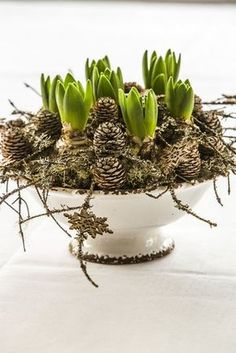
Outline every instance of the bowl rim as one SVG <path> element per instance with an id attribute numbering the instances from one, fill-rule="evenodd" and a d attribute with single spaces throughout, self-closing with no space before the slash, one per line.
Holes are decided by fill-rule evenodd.
<path id="1" fill-rule="evenodd" d="M 147 193 L 154 194 L 154 195 L 162 192 L 167 188 L 163 186 L 162 187 L 158 187 L 149 191 L 142 191 L 142 189 L 124 190 L 118 190 L 118 192 L 114 191 L 115 192 L 111 191 L 95 190 L 92 195 L 98 197 L 111 198 L 122 198 L 127 197 L 132 198 L 140 196 L 146 195 Z M 49 194 L 52 196 L 58 195 L 57 196 L 64 195 L 62 196 L 68 195 L 66 196 L 72 197 L 76 195 L 79 196 L 84 196 L 86 197 L 88 190 L 89 189 L 74 189 L 59 187 L 54 187 L 49 190 Z M 204 185 L 208 186 L 206 185 L 212 183 L 212 180 L 208 179 L 210 180 L 205 180 L 200 182 L 196 181 L 192 184 L 184 182 L 185 183 L 180 184 L 180 185 L 176 190 L 186 191 L 194 188 L 198 188 Z"/>

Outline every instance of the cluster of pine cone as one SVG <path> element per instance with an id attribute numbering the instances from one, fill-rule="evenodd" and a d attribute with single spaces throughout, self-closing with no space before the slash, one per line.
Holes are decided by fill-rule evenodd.
<path id="1" fill-rule="evenodd" d="M 119 113 L 117 104 L 112 98 L 106 97 L 101 97 L 96 103 L 91 112 L 92 118 L 92 122 L 89 128 L 91 133 L 92 128 L 93 130 L 93 146 L 96 157 L 96 162 L 93 168 L 93 174 L 96 184 L 102 189 L 109 190 L 121 188 L 126 180 L 126 174 L 122 159 L 122 155 L 125 151 L 127 142 L 125 133 L 119 121 L 120 121 Z"/>
<path id="2" fill-rule="evenodd" d="M 88 137 L 92 142 L 95 160 L 92 170 L 93 177 L 96 184 L 101 190 L 112 190 L 122 188 L 127 180 L 127 165 L 125 155 L 128 145 L 128 141 L 123 120 L 117 104 L 111 97 L 103 97 L 98 99 L 91 111 L 89 122 L 86 132 Z M 201 161 L 214 155 L 215 149 L 220 152 L 224 152 L 225 147 L 222 141 L 222 127 L 218 115 L 216 111 L 204 112 L 200 98 L 196 96 L 195 101 L 195 106 L 193 114 L 195 127 L 197 125 L 204 138 L 200 145 L 195 137 L 190 133 L 184 132 L 182 136 L 172 139 L 172 135 L 176 128 L 173 124 L 172 130 L 168 128 L 162 135 L 165 138 L 170 138 L 170 141 L 159 149 L 160 153 L 155 150 L 154 163 L 161 171 L 164 176 L 172 175 L 173 172 L 181 178 L 190 180 L 195 179 L 199 176 L 201 169 Z M 38 158 L 37 150 L 34 144 L 34 137 L 38 141 L 45 138 L 52 142 L 51 146 L 43 156 L 50 154 L 54 148 L 56 143 L 62 134 L 62 124 L 59 115 L 42 109 L 36 115 L 32 115 L 26 123 L 21 119 L 17 119 L 6 122 L 1 130 L 1 142 L 0 146 L 3 158 L 8 161 L 20 161 L 36 153 Z M 175 124 L 182 125 L 173 118 L 166 119 L 166 107 L 159 103 L 159 123 L 164 125 L 168 121 L 175 121 Z M 125 84 L 126 93 L 134 86 L 141 92 L 143 92 L 143 88 L 133 82 Z M 160 144 L 160 140 L 158 136 L 155 142 L 156 148 Z"/>
<path id="3" fill-rule="evenodd" d="M 200 97 L 195 96 L 195 108 L 193 114 L 194 114 L 195 124 L 199 126 L 200 129 L 206 136 L 205 140 L 202 141 L 200 148 L 201 156 L 203 159 L 214 155 L 214 151 L 216 150 L 221 153 L 224 153 L 225 149 L 225 146 L 222 141 L 223 131 L 221 123 L 218 116 L 218 112 L 216 110 L 212 110 L 205 112 L 202 106 Z"/>
<path id="4" fill-rule="evenodd" d="M 124 153 L 127 147 L 127 137 L 125 133 L 118 107 L 116 103 L 112 98 L 106 97 L 101 97 L 95 104 L 91 112 L 90 119 L 90 123 L 87 129 L 87 134 L 92 141 L 93 148 L 95 155 L 95 163 L 92 169 L 92 173 L 97 186 L 103 190 L 112 190 L 122 188 L 126 182 L 127 174 L 124 165 Z M 197 119 L 193 122 L 206 134 L 206 140 L 200 145 L 190 129 L 188 134 L 188 128 L 184 125 L 184 131 L 183 135 L 172 141 L 168 146 L 161 150 L 161 154 L 156 156 L 156 159 L 152 161 L 159 166 L 164 176 L 172 175 L 173 172 L 183 180 L 192 180 L 198 178 L 201 170 L 201 161 L 204 156 L 209 156 L 212 152 L 211 144 L 216 146 L 219 151 L 220 145 L 220 141 L 214 134 L 222 135 L 222 128 L 217 114 L 215 111 L 204 113 L 200 99 L 196 96 L 194 115 Z M 127 93 L 135 84 L 141 92 L 141 88 L 137 84 L 132 82 L 125 85 Z M 182 123 L 174 121 L 179 125 Z"/>
<path id="5" fill-rule="evenodd" d="M 189 136 L 186 136 L 176 143 L 165 148 L 162 152 L 159 163 L 161 167 L 163 174 L 167 176 L 171 174 L 173 171 L 182 179 L 187 179 L 191 180 L 198 177 L 201 169 L 201 160 L 200 156 L 199 147 L 197 141 L 193 139 Z"/>
<path id="6" fill-rule="evenodd" d="M 5 123 L 1 128 L 1 144 L 0 142 L 1 153 L 3 157 L 6 161 L 17 162 L 22 160 L 32 155 L 33 152 L 38 152 L 34 150 L 34 137 L 43 138 L 48 138 L 55 143 L 59 139 L 61 135 L 62 126 L 61 121 L 58 115 L 50 112 L 46 110 L 40 110 L 36 115 L 32 115 L 30 120 L 26 125 L 23 120 L 19 118 L 10 120 Z"/>
<path id="7" fill-rule="evenodd" d="M 213 110 L 212 111 L 204 112 L 201 100 L 198 96 L 195 96 L 195 105 L 193 113 L 194 121 L 195 125 L 197 125 L 201 132 L 204 139 L 199 143 L 195 136 L 193 136 L 193 131 L 190 124 L 190 131 L 184 124 L 181 137 L 181 128 L 179 129 L 180 133 L 173 144 L 173 135 L 176 127 L 171 127 L 173 128 L 166 131 L 164 135 L 165 139 L 169 142 L 170 145 L 161 150 L 159 161 L 159 165 L 164 175 L 170 175 L 174 171 L 177 176 L 184 180 L 185 179 L 190 180 L 195 179 L 199 176 L 201 169 L 201 161 L 214 155 L 214 151 L 216 150 L 221 153 L 224 153 L 225 147 L 221 139 L 222 135 L 222 127 L 217 112 Z M 165 124 L 165 117 L 167 117 L 165 107 L 161 105 L 159 111 L 163 125 Z M 180 127 L 180 121 L 177 127 Z M 168 137 L 171 139 L 168 141 Z"/>

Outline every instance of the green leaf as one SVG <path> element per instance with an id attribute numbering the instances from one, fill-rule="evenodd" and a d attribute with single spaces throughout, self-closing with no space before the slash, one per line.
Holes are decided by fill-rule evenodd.
<path id="1" fill-rule="evenodd" d="M 93 102 L 93 91 L 92 84 L 90 80 L 87 80 L 86 88 L 84 98 L 84 105 L 86 114 L 88 119 L 90 109 L 91 109 Z M 87 124 L 87 121 L 86 122 Z"/>
<path id="2" fill-rule="evenodd" d="M 85 93 L 84 88 L 81 82 L 79 80 L 78 82 L 77 80 L 76 85 L 80 92 L 82 97 L 84 97 Z"/>
<path id="3" fill-rule="evenodd" d="M 69 84 L 72 83 L 76 82 L 76 81 L 72 75 L 71 73 L 67 73 L 67 74 L 64 80 L 64 84 L 65 90 Z"/>
<path id="4" fill-rule="evenodd" d="M 194 106 L 194 92 L 192 88 L 193 87 L 189 87 L 186 92 L 186 103 L 183 110 L 183 116 L 186 120 L 190 120 L 191 118 Z"/>
<path id="5" fill-rule="evenodd" d="M 172 53 L 171 49 L 168 49 L 165 56 L 165 61 Z"/>
<path id="6" fill-rule="evenodd" d="M 102 73 L 99 79 L 97 90 L 97 98 L 104 97 L 110 97 L 114 99 L 116 99 L 116 96 L 112 86 L 110 82 L 107 77 L 103 74 Z"/>
<path id="7" fill-rule="evenodd" d="M 85 68 L 85 74 L 86 80 L 90 79 L 90 71 L 89 58 L 86 59 Z"/>
<path id="8" fill-rule="evenodd" d="M 103 59 L 98 59 L 100 60 L 97 60 L 96 64 L 95 64 L 98 69 L 99 73 L 104 72 L 106 68 L 102 60 Z"/>
<path id="9" fill-rule="evenodd" d="M 116 96 L 116 101 L 118 101 L 118 89 L 123 87 L 119 87 L 118 77 L 117 76 L 115 72 L 113 71 L 112 71 L 110 79 L 110 82 L 113 88 L 115 96 Z"/>
<path id="10" fill-rule="evenodd" d="M 172 114 L 172 112 L 175 100 L 175 94 L 174 90 L 173 77 L 170 77 L 167 83 L 166 89 L 165 100 L 167 107 Z"/>
<path id="11" fill-rule="evenodd" d="M 169 76 L 173 76 L 174 83 L 175 82 L 176 82 L 178 78 L 180 69 L 181 61 L 181 55 L 179 55 L 178 60 L 178 62 L 177 63 L 175 52 L 173 52 L 169 49 L 166 54 L 165 58 L 165 62 L 167 71 L 167 78 L 171 77 Z"/>
<path id="12" fill-rule="evenodd" d="M 49 75 L 46 80 L 46 81 L 45 85 L 48 93 L 48 100 L 49 98 L 49 94 L 51 87 L 51 80 Z"/>
<path id="13" fill-rule="evenodd" d="M 77 130 L 81 132 L 83 131 L 86 124 L 86 120 L 84 108 L 84 104 L 83 99 L 78 89 L 71 83 L 67 87 L 64 98 L 64 103 L 63 108 L 65 120 L 66 122 L 70 123 L 71 126 L 73 130 Z"/>
<path id="14" fill-rule="evenodd" d="M 165 94 L 166 90 L 166 78 L 164 74 L 161 74 L 157 76 L 154 81 L 153 84 L 152 88 L 153 90 L 156 94 L 157 95 L 161 95 Z"/>
<path id="15" fill-rule="evenodd" d="M 188 80 L 187 79 L 184 83 L 180 80 L 174 84 L 173 81 L 173 77 L 171 77 L 168 81 L 167 85 L 166 94 L 166 103 L 169 110 L 173 117 L 182 118 L 186 120 L 192 119 L 191 118 L 192 113 L 194 106 L 194 93 L 190 84 Z"/>
<path id="16" fill-rule="evenodd" d="M 148 53 L 147 49 L 144 53 L 142 61 L 142 67 L 143 77 L 145 88 L 149 88 L 149 77 L 148 60 Z"/>
<path id="17" fill-rule="evenodd" d="M 98 66 L 99 73 L 104 72 L 106 68 L 109 68 L 110 70 L 110 62 L 108 56 L 104 56 L 103 58 L 98 60 L 96 64 L 97 68 Z"/>
<path id="18" fill-rule="evenodd" d="M 183 118 L 184 118 L 184 110 L 187 103 L 187 89 L 185 84 L 183 83 L 181 83 L 176 89 L 176 95 L 174 104 L 174 108 L 176 117 Z"/>
<path id="19" fill-rule="evenodd" d="M 137 99 L 137 101 L 138 99 L 142 107 L 142 97 L 140 93 L 136 87 L 132 87 L 132 92 L 136 95 Z"/>
<path id="20" fill-rule="evenodd" d="M 87 58 L 85 65 L 85 74 L 86 80 L 89 79 L 91 79 L 93 74 L 93 70 L 96 64 L 95 60 L 92 60 L 91 65 L 89 62 L 89 58 Z"/>
<path id="21" fill-rule="evenodd" d="M 168 77 L 172 76 L 173 70 L 173 57 L 171 49 L 168 49 L 168 50 L 165 57 L 165 61 L 166 69 L 167 77 L 170 78 Z"/>
<path id="22" fill-rule="evenodd" d="M 157 122 L 157 117 L 158 113 L 157 108 L 157 102 L 156 97 L 153 91 L 151 89 L 148 93 L 148 94 L 145 101 L 145 117 L 144 121 L 145 125 L 146 135 L 152 138 L 153 138 L 155 133 Z"/>
<path id="23" fill-rule="evenodd" d="M 41 74 L 40 84 L 41 90 L 41 94 L 42 98 L 43 106 L 45 109 L 49 109 L 49 104 L 48 106 L 49 100 L 49 96 L 48 87 L 47 83 L 48 79 L 49 78 L 50 81 L 50 77 L 49 76 L 46 80 L 45 82 L 45 79 L 44 74 Z"/>
<path id="24" fill-rule="evenodd" d="M 117 69 L 118 86 L 118 87 L 122 89 L 124 88 L 123 77 L 122 72 L 119 66 Z"/>
<path id="25" fill-rule="evenodd" d="M 124 89 L 119 89 L 118 94 L 119 103 L 121 110 L 123 119 L 124 119 L 126 126 L 130 134 L 132 135 L 132 127 L 129 118 L 127 110 L 127 99 L 125 94 L 123 90 Z"/>
<path id="26" fill-rule="evenodd" d="M 93 70 L 92 78 L 93 92 L 94 96 L 94 100 L 96 101 L 98 97 L 98 91 L 97 93 L 98 89 L 99 77 L 99 73 L 97 67 L 95 66 Z"/>
<path id="27" fill-rule="evenodd" d="M 165 63 L 162 57 L 159 57 L 158 61 L 157 59 L 153 67 L 153 69 L 151 77 L 151 85 L 153 88 L 153 84 L 155 79 L 158 75 L 163 74 L 166 76 L 167 76 Z"/>
<path id="28" fill-rule="evenodd" d="M 171 71 L 170 75 L 173 76 L 174 82 L 175 80 L 175 76 L 174 78 L 176 71 L 176 67 L 177 63 L 175 53 L 174 51 L 172 54 L 171 70 Z"/>
<path id="29" fill-rule="evenodd" d="M 152 71 L 154 65 L 158 58 L 156 51 L 153 51 L 150 59 L 150 71 Z"/>
<path id="30" fill-rule="evenodd" d="M 177 80 L 179 75 L 181 63 L 181 53 L 178 58 L 178 61 L 175 65 L 175 71 L 173 77 L 175 82 Z"/>
<path id="31" fill-rule="evenodd" d="M 58 74 L 53 80 L 50 88 L 49 97 L 49 111 L 57 113 L 58 111 L 58 109 L 56 101 L 55 93 L 56 87 L 58 80 L 61 80 L 61 78 Z"/>
<path id="32" fill-rule="evenodd" d="M 103 60 L 106 66 L 106 67 L 111 68 L 111 66 L 109 58 L 106 54 Z"/>
<path id="33" fill-rule="evenodd" d="M 112 71 L 108 68 L 106 68 L 103 73 L 108 79 L 109 81 L 112 73 Z M 100 74 L 101 76 L 101 73 Z"/>
<path id="34" fill-rule="evenodd" d="M 189 79 L 187 79 L 183 82 L 187 85 L 185 86 L 191 87 L 191 85 Z"/>
<path id="35" fill-rule="evenodd" d="M 63 108 L 64 101 L 65 89 L 62 82 L 58 80 L 55 93 L 57 106 L 58 108 L 60 117 L 62 121 L 65 121 L 64 113 Z"/>
<path id="36" fill-rule="evenodd" d="M 132 88 L 128 95 L 127 100 L 127 114 L 128 114 L 132 132 L 134 136 L 138 137 L 142 140 L 145 138 L 146 134 L 144 122 L 143 109 L 139 98 L 134 88 Z"/>
<path id="37" fill-rule="evenodd" d="M 158 59 L 158 57 L 156 51 L 153 51 L 152 56 L 151 54 L 150 65 L 148 79 L 149 83 L 149 87 L 147 88 L 151 88 L 151 78 L 153 73 L 154 67 Z"/>

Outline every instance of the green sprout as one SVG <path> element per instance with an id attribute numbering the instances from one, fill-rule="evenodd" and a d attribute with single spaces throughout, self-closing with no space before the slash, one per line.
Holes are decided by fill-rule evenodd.
<path id="1" fill-rule="evenodd" d="M 62 78 L 58 75 L 53 79 L 50 78 L 50 76 L 48 76 L 45 78 L 44 74 L 42 74 L 40 83 L 41 85 L 41 93 L 43 104 L 44 109 L 57 113 L 58 111 L 57 103 L 56 102 L 55 93 L 57 82 L 57 81 L 61 79 Z"/>
<path id="2" fill-rule="evenodd" d="M 126 95 L 122 89 L 119 89 L 119 103 L 126 126 L 128 131 L 130 135 L 134 137 L 141 143 L 146 139 L 153 139 L 155 135 L 156 128 L 158 115 L 158 109 L 156 97 L 153 90 L 149 90 L 146 96 L 142 96 L 134 86 L 127 95 Z"/>
<path id="3" fill-rule="evenodd" d="M 76 81 L 71 74 L 67 74 L 64 80 L 58 79 L 55 92 L 56 101 L 61 120 L 70 124 L 72 129 L 81 132 L 83 132 L 86 127 L 89 116 L 89 112 L 92 106 L 93 102 L 93 92 L 91 80 L 87 80 L 86 88 L 84 89 L 80 81 Z"/>
<path id="4" fill-rule="evenodd" d="M 112 70 L 108 56 L 105 57 L 97 61 L 93 60 L 90 64 L 89 59 L 86 60 L 85 69 L 85 73 L 86 79 L 90 79 L 93 85 L 94 99 L 96 100 L 101 97 L 110 97 L 118 101 L 118 92 L 119 88 L 124 88 L 123 79 L 122 73 L 120 68 L 117 68 L 117 71 Z"/>
<path id="5" fill-rule="evenodd" d="M 194 106 L 194 93 L 189 80 L 183 82 L 180 80 L 175 83 L 173 77 L 170 77 L 167 84 L 166 90 L 165 101 L 168 109 L 172 116 L 177 118 L 181 118 L 188 122 L 191 121 L 191 118 Z"/>
<path id="6" fill-rule="evenodd" d="M 108 68 L 106 68 L 104 72 L 100 72 L 97 66 L 94 66 L 93 71 L 92 77 L 92 81 L 94 96 L 95 100 L 96 100 L 101 97 L 109 97 L 113 98 L 117 103 L 118 101 L 118 90 L 124 88 L 123 78 L 122 73 L 120 68 L 118 68 L 116 72 Z"/>
<path id="7" fill-rule="evenodd" d="M 93 71 L 95 66 L 97 67 L 99 74 L 102 72 L 104 72 L 107 68 L 111 69 L 110 61 L 107 55 L 103 58 L 98 60 L 99 61 L 92 60 L 91 64 L 90 65 L 89 58 L 87 58 L 85 66 L 85 75 L 87 81 L 89 79 L 92 80 Z"/>
<path id="8" fill-rule="evenodd" d="M 166 90 L 166 86 L 169 78 L 173 77 L 174 82 L 176 82 L 178 78 L 180 69 L 181 60 L 181 56 L 180 54 L 177 60 L 174 52 L 169 49 L 166 54 L 164 59 L 161 55 L 159 58 L 157 54 L 154 50 L 150 58 L 150 62 L 148 62 L 148 51 L 146 50 L 143 56 L 143 63 L 142 61 L 144 83 L 146 88 L 152 88 L 157 95 L 161 95 L 165 94 Z"/>

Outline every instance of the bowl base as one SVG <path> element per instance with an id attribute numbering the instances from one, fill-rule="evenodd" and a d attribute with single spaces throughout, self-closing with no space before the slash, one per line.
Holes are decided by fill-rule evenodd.
<path id="1" fill-rule="evenodd" d="M 154 250 L 152 246 L 152 251 L 147 253 L 138 253 L 131 255 L 132 254 L 122 255 L 115 255 L 101 254 L 91 253 L 85 250 L 82 255 L 82 260 L 84 261 L 102 264 L 115 265 L 136 264 L 155 260 L 163 257 L 171 253 L 175 246 L 173 239 L 167 238 L 162 241 L 161 245 Z M 69 249 L 72 255 L 78 258 L 78 242 L 74 239 L 69 245 Z"/>

